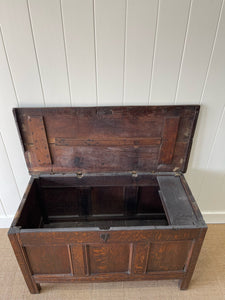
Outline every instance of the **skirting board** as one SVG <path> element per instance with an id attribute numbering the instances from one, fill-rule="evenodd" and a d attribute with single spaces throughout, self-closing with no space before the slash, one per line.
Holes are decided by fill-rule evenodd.
<path id="1" fill-rule="evenodd" d="M 225 211 L 220 211 L 222 212 L 202 212 L 203 217 L 206 223 L 225 223 Z"/>
<path id="2" fill-rule="evenodd" d="M 202 212 L 202 214 L 206 223 L 225 223 L 225 212 Z M 0 216 L 0 228 L 9 228 L 12 222 L 14 216 Z"/>
<path id="3" fill-rule="evenodd" d="M 0 228 L 9 228 L 11 224 L 14 217 L 15 216 L 0 216 Z"/>

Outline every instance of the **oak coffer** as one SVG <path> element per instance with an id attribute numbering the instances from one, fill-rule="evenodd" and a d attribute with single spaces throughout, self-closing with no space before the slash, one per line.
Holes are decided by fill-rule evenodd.
<path id="1" fill-rule="evenodd" d="M 179 279 L 180 289 L 187 289 L 194 270 L 207 228 L 205 223 L 183 175 L 186 170 L 199 110 L 199 106 L 152 106 L 57 108 L 15 108 L 14 113 L 31 179 L 8 234 L 10 240 L 23 275 L 31 293 L 39 293 L 41 283 L 88 281 L 150 280 L 163 279 Z"/>

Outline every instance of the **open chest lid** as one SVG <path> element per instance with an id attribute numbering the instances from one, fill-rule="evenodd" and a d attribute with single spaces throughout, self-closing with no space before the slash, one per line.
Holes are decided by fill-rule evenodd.
<path id="1" fill-rule="evenodd" d="M 36 108 L 15 108 L 14 113 L 21 139 L 29 172 L 33 174 L 72 173 L 133 172 L 186 172 L 193 137 L 200 106 L 194 105 L 188 106 L 138 106 L 110 107 Z"/>

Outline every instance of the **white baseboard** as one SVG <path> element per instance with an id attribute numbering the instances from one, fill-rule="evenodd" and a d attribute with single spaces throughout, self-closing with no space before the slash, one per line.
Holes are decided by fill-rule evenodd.
<path id="1" fill-rule="evenodd" d="M 12 222 L 14 216 L 0 216 L 0 228 L 9 228 Z"/>
<path id="2" fill-rule="evenodd" d="M 225 211 L 221 211 L 223 212 L 202 212 L 203 217 L 206 223 L 210 224 L 211 223 L 225 223 Z M 14 216 L 0 216 L 0 228 L 9 228 L 12 222 Z"/>
<path id="3" fill-rule="evenodd" d="M 225 211 L 220 211 L 222 212 L 202 212 L 203 217 L 206 223 L 210 224 L 211 223 L 225 223 Z"/>

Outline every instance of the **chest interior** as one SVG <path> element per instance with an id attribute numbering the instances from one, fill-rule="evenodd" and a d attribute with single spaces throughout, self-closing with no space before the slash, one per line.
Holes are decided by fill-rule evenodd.
<path id="1" fill-rule="evenodd" d="M 14 112 L 22 143 L 28 168 L 34 179 L 30 187 L 27 200 L 16 225 L 22 228 L 66 228 L 95 227 L 102 229 L 125 226 L 166 226 L 171 224 L 162 193 L 165 187 L 160 186 L 157 175 L 164 174 L 168 175 L 180 174 L 186 170 L 194 131 L 199 110 L 198 106 L 142 106 L 136 107 L 48 108 L 16 108 Z M 178 182 L 174 187 L 179 189 L 182 183 Z M 184 188 L 181 187 L 182 193 L 185 194 Z"/>
<path id="2" fill-rule="evenodd" d="M 100 229 L 108 229 L 114 227 L 160 225 L 168 225 L 168 223 L 159 192 L 159 187 L 156 176 L 146 175 L 139 175 L 139 178 L 134 178 L 130 175 L 106 175 L 104 176 L 92 176 L 82 179 L 74 177 L 48 177 L 36 178 L 33 183 L 29 194 L 29 198 L 17 223 L 17 225 L 23 228 L 31 228 L 88 227 L 96 227 Z"/>

